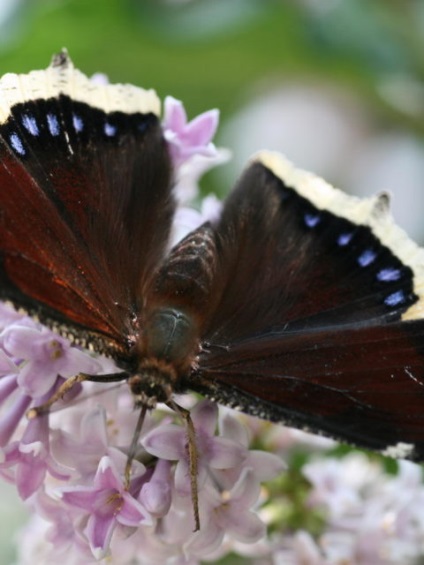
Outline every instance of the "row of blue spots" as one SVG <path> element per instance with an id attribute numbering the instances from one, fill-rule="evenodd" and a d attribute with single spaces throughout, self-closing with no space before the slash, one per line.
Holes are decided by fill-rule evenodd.
<path id="1" fill-rule="evenodd" d="M 376 279 L 381 282 L 393 282 L 398 281 L 402 275 L 400 268 L 390 267 L 379 270 L 376 276 Z M 391 307 L 396 307 L 406 303 L 406 297 L 403 290 L 398 290 L 388 295 L 384 300 L 385 305 Z M 358 263 L 363 267 L 370 265 L 376 259 L 377 255 L 375 251 L 367 249 L 363 252 L 358 259 Z"/>
<path id="2" fill-rule="evenodd" d="M 40 130 L 35 117 L 29 114 L 23 114 L 21 117 L 22 124 L 29 134 L 35 137 L 40 136 Z M 22 156 L 26 155 L 26 150 L 23 142 L 18 133 L 12 132 L 9 136 L 9 141 L 11 146 L 15 152 Z M 47 113 L 46 117 L 48 129 L 51 135 L 55 137 L 60 134 L 60 124 L 56 115 L 52 113 Z M 83 130 L 84 124 L 80 116 L 73 114 L 72 118 L 75 131 L 78 133 Z"/>
<path id="3" fill-rule="evenodd" d="M 21 119 L 26 130 L 33 136 L 38 136 L 40 132 L 35 117 L 27 114 L 24 114 Z M 56 115 L 48 112 L 47 117 L 47 123 L 49 131 L 54 137 L 60 134 L 60 126 Z M 74 113 L 72 117 L 75 131 L 78 133 L 82 131 L 84 126 L 83 119 Z M 107 121 L 104 125 L 104 132 L 109 138 L 117 134 L 117 127 Z"/>
<path id="4" fill-rule="evenodd" d="M 40 130 L 35 117 L 30 114 L 23 114 L 21 117 L 22 124 L 29 134 L 35 137 L 40 136 Z M 60 135 L 61 127 L 57 116 L 49 111 L 46 116 L 48 130 L 51 135 L 55 137 Z M 9 136 L 10 144 L 15 152 L 23 156 L 27 153 L 23 142 L 18 133 L 14 132 Z M 72 123 L 76 133 L 80 133 L 84 128 L 84 123 L 82 118 L 78 114 L 72 113 Z M 116 125 L 106 122 L 103 127 L 104 134 L 109 137 L 115 136 L 118 130 Z M 305 220 L 310 227 L 314 227 L 320 220 L 319 215 L 310 215 Z M 138 125 L 139 131 L 145 131 L 147 123 L 141 121 Z"/>
<path id="5" fill-rule="evenodd" d="M 399 268 L 391 267 L 387 267 L 379 270 L 376 275 L 376 279 L 381 282 L 395 282 L 401 279 L 402 273 Z M 404 291 L 398 290 L 388 295 L 384 300 L 384 302 L 387 306 L 392 307 L 400 306 L 406 302 L 406 297 Z M 357 260 L 358 264 L 362 267 L 366 267 L 372 264 L 378 256 L 377 252 L 372 249 L 365 249 L 359 256 Z M 321 220 L 320 214 L 305 213 L 304 216 L 305 225 L 310 228 L 313 228 L 318 225 Z M 353 236 L 354 232 L 346 232 L 339 235 L 337 239 L 337 243 L 341 248 L 349 244 Z"/>
<path id="6" fill-rule="evenodd" d="M 313 228 L 319 224 L 321 220 L 320 214 L 314 214 L 306 213 L 303 217 L 305 223 L 309 228 Z M 337 238 L 337 245 L 340 247 L 344 247 L 349 244 L 353 236 L 353 232 L 346 232 L 340 234 Z"/>
<path id="7" fill-rule="evenodd" d="M 21 119 L 23 125 L 28 132 L 35 137 L 39 135 L 40 131 L 37 123 L 35 117 L 29 114 L 24 114 Z M 58 119 L 56 115 L 52 113 L 47 113 L 46 117 L 47 121 L 47 125 L 50 133 L 54 136 L 58 136 L 60 133 L 60 125 Z M 81 132 L 83 129 L 83 122 L 80 116 L 73 114 L 72 119 L 74 128 L 76 132 Z"/>
<path id="8" fill-rule="evenodd" d="M 116 135 L 118 130 L 117 126 L 108 122 L 106 122 L 103 127 L 105 135 L 109 137 L 112 137 Z M 144 133 L 147 128 L 148 124 L 147 122 L 143 121 L 137 123 L 137 128 L 139 132 Z M 315 217 L 311 217 L 310 221 L 313 223 L 308 227 L 313 227 L 318 223 L 320 219 L 319 216 L 316 216 L 316 223 L 314 223 Z"/>
<path id="9" fill-rule="evenodd" d="M 319 214 L 305 213 L 304 218 L 305 225 L 310 228 L 314 228 L 319 224 L 321 220 L 321 216 Z M 347 232 L 339 235 L 337 239 L 337 243 L 341 248 L 349 244 L 353 236 L 353 232 Z"/>
<path id="10" fill-rule="evenodd" d="M 35 117 L 28 114 L 24 114 L 21 119 L 23 125 L 28 132 L 35 137 L 39 135 L 40 131 L 37 123 Z M 60 125 L 58 119 L 56 115 L 52 113 L 48 113 L 46 116 L 47 120 L 47 124 L 49 131 L 51 135 L 55 136 L 59 135 L 60 131 Z M 76 132 L 81 132 L 84 126 L 83 121 L 81 117 L 73 113 L 72 117 L 73 125 Z"/>

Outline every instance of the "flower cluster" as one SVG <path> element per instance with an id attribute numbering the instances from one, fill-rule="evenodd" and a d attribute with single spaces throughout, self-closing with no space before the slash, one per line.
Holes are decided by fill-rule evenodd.
<path id="1" fill-rule="evenodd" d="M 410 565 L 420 562 L 424 553 L 424 517 L 423 513 L 424 489 L 421 466 L 405 461 L 400 461 L 398 472 L 394 475 L 386 473 L 380 460 L 368 457 L 362 453 L 353 451 L 343 458 L 322 458 L 311 461 L 304 466 L 303 473 L 313 486 L 308 497 L 308 505 L 311 512 L 321 509 L 325 514 L 325 526 L 321 534 L 314 539 L 308 532 L 300 530 L 294 535 L 282 536 L 273 550 L 274 564 L 288 565 L 302 563 L 313 565 L 353 564 L 378 565 Z"/>
<path id="2" fill-rule="evenodd" d="M 1 335 L 2 355 L 2 400 L 5 416 L 1 422 L 3 448 L 0 466 L 1 474 L 15 484 L 20 494 L 43 520 L 45 551 L 43 562 L 87 563 L 111 555 L 128 555 L 128 562 L 137 557 L 139 563 L 161 563 L 178 554 L 193 559 L 209 555 L 220 547 L 224 538 L 253 543 L 265 534 L 265 525 L 253 511 L 259 499 L 261 481 L 272 478 L 283 469 L 281 458 L 268 453 L 248 450 L 249 438 L 244 426 L 228 413 L 221 418 L 217 437 L 218 407 L 209 401 L 201 401 L 192 408 L 191 415 L 195 428 L 198 457 L 198 482 L 201 529 L 194 533 L 194 525 L 186 431 L 181 422 L 174 423 L 177 416 L 165 408 L 147 416 L 143 429 L 129 487 L 125 483 L 124 474 L 128 445 L 135 428 L 138 415 L 133 409 L 131 396 L 127 386 L 84 383 L 49 414 L 27 421 L 24 416 L 27 408 L 48 398 L 65 376 L 85 371 L 95 374 L 111 371 L 109 360 L 91 357 L 27 318 L 19 317 L 6 325 Z M 193 399 L 182 397 L 182 405 Z M 5 316 L 14 316 L 4 309 Z"/>

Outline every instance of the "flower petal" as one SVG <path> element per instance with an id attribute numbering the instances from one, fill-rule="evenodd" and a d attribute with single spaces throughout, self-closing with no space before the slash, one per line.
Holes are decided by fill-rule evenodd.
<path id="1" fill-rule="evenodd" d="M 25 500 L 34 494 L 41 486 L 46 474 L 46 466 L 43 461 L 38 460 L 34 457 L 33 461 L 28 460 L 24 461 L 17 465 L 15 479 L 18 492 L 21 498 Z"/>
<path id="2" fill-rule="evenodd" d="M 208 462 L 211 467 L 218 469 L 224 469 L 234 467 L 242 464 L 245 460 L 248 453 L 247 449 L 243 446 L 234 442 L 234 441 L 221 437 L 215 437 L 211 445 L 209 455 Z"/>
<path id="3" fill-rule="evenodd" d="M 248 511 L 240 512 L 235 506 L 231 511 L 232 520 L 228 520 L 226 527 L 227 533 L 239 541 L 246 543 L 253 543 L 259 540 L 265 535 L 266 531 L 265 525 L 255 513 Z"/>
<path id="4" fill-rule="evenodd" d="M 99 517 L 95 514 L 90 516 L 85 532 L 90 544 L 91 549 L 96 559 L 101 559 L 107 554 L 109 547 L 112 535 L 117 523 L 114 516 L 105 516 Z"/>
<path id="5" fill-rule="evenodd" d="M 7 409 L 0 419 L 0 446 L 4 446 L 8 443 L 30 404 L 32 399 L 28 396 L 22 395 L 11 405 Z"/>
<path id="6" fill-rule="evenodd" d="M 97 493 L 93 489 L 92 487 L 78 485 L 74 487 L 65 487 L 60 490 L 61 497 L 63 501 L 67 504 L 83 509 L 91 513 L 97 497 Z"/>
<path id="7" fill-rule="evenodd" d="M 167 424 L 155 428 L 148 433 L 141 439 L 141 443 L 146 450 L 154 456 L 168 460 L 178 460 L 186 454 L 185 444 L 187 443 L 186 432 L 182 427 L 172 424 Z"/>
<path id="8" fill-rule="evenodd" d="M 171 96 L 166 96 L 164 103 L 164 119 L 163 123 L 164 129 L 169 129 L 176 132 L 181 132 L 187 124 L 187 116 L 182 102 L 178 100 Z"/>
<path id="9" fill-rule="evenodd" d="M 212 139 L 216 132 L 219 121 L 219 112 L 217 109 L 213 109 L 199 115 L 195 118 L 186 126 L 185 137 L 189 139 L 191 145 L 196 146 L 207 145 Z"/>
<path id="10" fill-rule="evenodd" d="M 117 521 L 123 525 L 135 527 L 142 523 L 145 525 L 151 525 L 152 521 L 148 512 L 141 503 L 136 500 L 128 493 L 123 493 L 122 496 L 123 503 L 116 517 Z"/>
<path id="11" fill-rule="evenodd" d="M 208 400 L 202 400 L 197 404 L 191 412 L 191 416 L 196 432 L 200 428 L 203 433 L 207 435 L 213 436 L 216 428 L 218 415 L 218 406 Z"/>
<path id="12" fill-rule="evenodd" d="M 280 456 L 260 450 L 253 450 L 249 452 L 245 465 L 253 470 L 254 473 L 257 480 L 262 481 L 269 481 L 287 469 L 287 464 L 282 460 Z"/>

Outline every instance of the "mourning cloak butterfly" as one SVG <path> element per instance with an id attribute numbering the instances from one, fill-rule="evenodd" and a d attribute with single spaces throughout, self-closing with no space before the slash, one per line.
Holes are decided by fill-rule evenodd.
<path id="1" fill-rule="evenodd" d="M 23 76 L 5 75 L 0 82 L 0 296 L 79 344 L 114 358 L 123 371 L 109 378 L 127 380 L 137 403 L 148 408 L 188 389 L 253 415 L 307 429 L 400 457 L 424 458 L 424 334 L 423 311 L 424 253 L 390 219 L 387 194 L 363 200 L 345 195 L 314 176 L 295 169 L 279 154 L 261 153 L 254 158 L 225 203 L 220 220 L 200 226 L 168 252 L 170 228 L 175 208 L 171 162 L 158 117 L 159 105 L 155 93 L 128 86 L 94 84 L 76 70 L 63 52 L 46 71 L 35 71 Z"/>

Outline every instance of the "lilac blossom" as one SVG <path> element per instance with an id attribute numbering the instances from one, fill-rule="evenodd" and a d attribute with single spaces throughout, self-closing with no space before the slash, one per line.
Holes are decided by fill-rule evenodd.
<path id="1" fill-rule="evenodd" d="M 66 505 L 74 506 L 86 512 L 88 517 L 85 532 L 94 556 L 98 558 L 102 557 L 107 553 L 114 528 L 119 524 L 132 527 L 136 527 L 143 523 L 149 525 L 151 524 L 150 516 L 143 506 L 126 490 L 123 480 L 118 473 L 111 459 L 106 456 L 101 459 L 98 470 L 91 486 L 84 486 L 66 487 L 62 489 L 62 499 Z"/>
<path id="2" fill-rule="evenodd" d="M 305 473 L 313 486 L 310 497 L 310 505 L 320 505 L 327 512 L 327 526 L 319 541 L 323 563 L 350 562 L 381 564 L 411 563 L 423 554 L 422 541 L 423 532 L 422 505 L 424 501 L 424 489 L 422 481 L 422 471 L 417 465 L 404 461 L 399 462 L 399 474 L 395 478 L 384 474 L 380 463 L 370 460 L 363 454 L 353 452 L 341 460 L 323 461 L 316 460 L 306 466 Z"/>
<path id="3" fill-rule="evenodd" d="M 47 328 L 37 325 L 26 317 L 4 329 L 0 337 L 1 343 L 5 351 L 14 359 L 26 359 L 19 370 L 18 384 L 25 393 L 34 398 L 43 396 L 53 388 L 59 375 L 63 378 L 68 378 L 80 372 L 86 372 L 90 374 L 96 374 L 101 367 L 97 361 L 78 349 L 71 347 L 68 341 L 61 337 L 53 334 Z"/>
<path id="4" fill-rule="evenodd" d="M 217 149 L 211 141 L 218 126 L 219 114 L 218 110 L 210 110 L 198 116 L 188 123 L 183 103 L 169 96 L 165 99 L 163 124 L 164 134 L 168 144 L 175 171 L 176 183 L 174 187 L 174 193 L 179 203 L 183 205 L 195 199 L 198 193 L 198 185 L 200 177 L 210 169 L 229 160 L 231 153 L 226 149 Z"/>
<path id="5" fill-rule="evenodd" d="M 28 498 L 38 490 L 42 485 L 47 472 L 53 477 L 60 480 L 67 480 L 70 474 L 56 462 L 49 452 L 49 437 L 48 416 L 42 416 L 29 422 L 20 441 L 16 441 L 11 443 L 3 449 L 2 458 L 0 465 L 0 469 L 9 469 L 14 466 L 14 481 L 19 494 L 23 500 Z"/>
<path id="6" fill-rule="evenodd" d="M 195 155 L 202 155 L 208 157 L 214 157 L 216 150 L 211 141 L 217 129 L 219 118 L 219 114 L 218 110 L 210 110 L 198 116 L 190 122 L 188 122 L 186 112 L 182 103 L 169 95 L 165 100 L 163 125 L 165 138 L 167 140 L 174 163 L 177 167 Z"/>
<path id="7" fill-rule="evenodd" d="M 247 542 L 254 542 L 265 535 L 265 525 L 260 519 L 252 510 L 252 509 L 259 499 L 260 489 L 260 485 L 252 469 L 245 468 L 234 485 L 230 490 L 225 490 L 219 493 L 215 490 L 209 491 L 211 499 L 210 503 L 213 507 L 213 511 L 210 515 L 212 520 L 215 521 L 220 530 L 240 541 Z"/>

